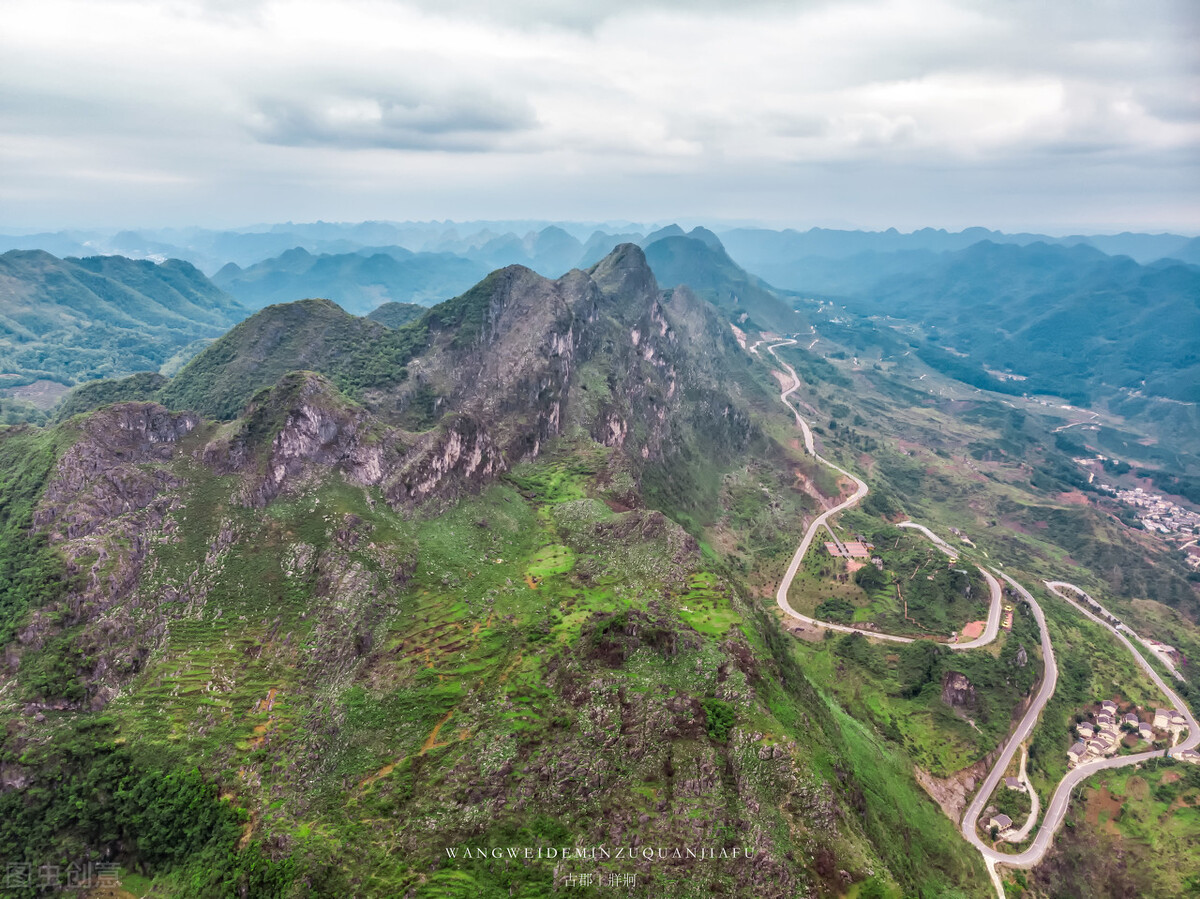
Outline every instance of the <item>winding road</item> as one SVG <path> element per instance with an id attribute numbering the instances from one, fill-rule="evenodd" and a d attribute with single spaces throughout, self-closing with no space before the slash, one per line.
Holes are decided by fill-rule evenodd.
<path id="1" fill-rule="evenodd" d="M 1000 863 L 1013 867 L 1028 868 L 1038 864 L 1048 849 L 1053 836 L 1064 820 L 1072 789 L 1093 773 L 1137 764 L 1166 755 L 1166 751 L 1157 750 L 1090 761 L 1071 769 L 1057 787 L 1049 803 L 1041 826 L 1030 847 L 1017 855 L 998 852 L 984 845 L 977 835 L 975 825 L 983 806 L 1011 758 L 1016 746 L 1011 738 L 1003 754 L 964 817 L 963 833 L 991 864 Z M 1188 736 L 1174 749 L 1194 749 L 1200 742 L 1200 729 L 1190 710 L 1144 658 L 1122 631 L 1071 599 L 1062 590 L 1068 589 L 1083 597 L 1088 596 L 1081 588 L 1063 581 L 1046 581 L 1048 589 L 1087 617 L 1111 631 L 1126 647 L 1169 702 L 1188 722 Z M 1028 734 L 1036 720 L 1035 709 L 1039 714 L 1053 690 L 1043 696 L 1046 685 L 1051 682 L 1049 677 L 1043 679 L 1043 689 L 1018 727 L 1017 733 Z M 1040 610 L 1027 592 L 1005 575 L 1035 610 L 1042 633 L 1043 653 L 1049 646 L 1049 639 Z M 1053 681 L 1057 681 L 1057 669 L 1055 664 Z M 1052 661 L 1052 651 L 1046 658 Z"/>
<path id="2" fill-rule="evenodd" d="M 1115 628 L 1106 621 L 1102 621 L 1084 606 L 1073 603 L 1089 617 L 1107 626 L 1123 639 L 1122 630 L 1134 635 L 1171 673 L 1175 678 L 1181 681 L 1185 679 L 1170 659 L 1155 651 L 1152 644 L 1123 625 Z M 1102 605 L 1080 588 L 1070 583 L 1059 581 L 1046 581 L 1046 586 L 1061 598 L 1070 599 L 1063 595 L 1060 588 L 1065 588 L 1074 592 L 1084 599 L 1088 605 L 1098 610 L 1105 616 L 1119 622 L 1119 618 L 1111 613 Z M 1157 675 L 1152 675 L 1158 683 Z M 1141 664 L 1145 665 L 1144 659 Z"/>
<path id="3" fill-rule="evenodd" d="M 1065 813 L 1065 801 L 1057 822 L 1049 829 L 1047 823 L 1053 821 L 1055 801 L 1059 796 L 1057 791 L 1047 809 L 1046 815 L 1031 848 L 1020 855 L 1010 855 L 998 852 L 986 845 L 977 832 L 976 823 L 1018 749 L 1031 734 L 1045 706 L 1053 694 L 1057 684 L 1058 674 L 1057 664 L 1043 611 L 1040 606 L 1028 591 L 1008 575 L 999 574 L 1029 606 L 1039 627 L 1044 668 L 1041 684 L 1028 709 L 1016 726 L 963 817 L 961 828 L 964 838 L 978 849 L 983 856 L 1001 898 L 1005 895 L 994 865 L 998 862 L 1015 865 L 1013 860 L 1028 856 L 1032 860 L 1024 867 L 1031 867 L 1039 861 L 1044 854 L 1054 831 Z"/>
<path id="4" fill-rule="evenodd" d="M 980 851 L 999 899 L 1005 899 L 1004 886 L 996 865 L 1030 869 L 1042 860 L 1066 814 L 1073 789 L 1093 773 L 1141 763 L 1168 754 L 1159 750 L 1095 760 L 1074 767 L 1058 784 L 1048 804 L 1040 827 L 1030 846 L 1020 853 L 1006 854 L 986 845 L 977 832 L 977 821 L 1018 749 L 1022 749 L 1022 776 L 1026 760 L 1024 745 L 1056 687 L 1058 676 L 1057 664 L 1043 611 L 1029 591 L 1004 572 L 996 571 L 1031 609 L 1039 628 L 1044 669 L 1037 693 L 1005 744 L 962 819 L 961 830 L 964 838 Z M 776 362 L 789 373 L 792 383 L 780 392 L 780 400 L 791 411 L 804 436 L 805 448 L 811 456 L 857 484 L 854 494 L 821 514 L 811 523 L 790 562 L 776 593 L 777 604 L 786 615 L 809 624 L 844 633 L 859 633 L 874 639 L 903 643 L 913 642 L 916 638 L 887 634 L 810 618 L 793 610 L 786 596 L 819 527 L 829 527 L 828 518 L 859 503 L 869 492 L 866 482 L 817 453 L 811 429 L 789 398 L 801 385 L 794 368 L 776 355 L 775 348 L 798 343 L 793 339 L 784 339 L 766 346 Z M 1150 646 L 1125 626 L 1116 627 L 1066 595 L 1063 590 L 1071 590 L 1104 613 L 1110 614 L 1078 586 L 1061 581 L 1046 581 L 1046 586 L 1052 593 L 1095 622 L 1109 629 L 1126 647 L 1173 707 L 1187 719 L 1188 735 L 1175 749 L 1193 749 L 1200 744 L 1200 729 L 1190 710 L 1138 651 L 1124 634 L 1128 633 Z M 942 644 L 954 650 L 973 649 L 991 642 L 998 634 L 1002 589 L 995 575 L 978 565 L 989 585 L 991 599 L 987 628 L 978 639 L 962 644 Z M 953 548 L 926 527 L 907 520 L 899 526 L 919 530 L 947 555 L 958 557 Z M 1038 816 L 1038 798 L 1025 778 L 1034 802 L 1033 811 L 1019 835 L 1026 835 Z M 749 348 L 757 356 L 762 339 Z M 1182 679 L 1172 665 L 1168 665 L 1173 675 Z"/>
<path id="5" fill-rule="evenodd" d="M 830 517 L 855 505 L 868 494 L 869 489 L 863 480 L 820 455 L 816 451 L 811 429 L 788 398 L 800 387 L 800 380 L 793 367 L 779 358 L 774 352 L 776 347 L 796 344 L 795 340 L 788 339 L 766 347 L 780 365 L 786 369 L 792 380 L 791 385 L 783 389 L 779 398 L 789 409 L 802 430 L 807 451 L 816 459 L 854 482 L 857 488 L 852 495 L 813 520 L 793 556 L 776 592 L 777 603 L 784 613 L 807 624 L 842 633 L 860 633 L 875 639 L 899 643 L 910 643 L 923 638 L 892 635 L 859 627 L 818 620 L 802 614 L 791 607 L 788 598 L 790 587 L 818 530 L 823 526 L 832 531 L 828 523 Z M 990 604 L 987 625 L 979 638 L 964 643 L 942 644 L 953 650 L 973 649 L 990 643 L 998 635 L 1002 598 L 1002 589 L 996 579 L 983 568 L 979 568 L 989 586 Z M 943 540 L 924 526 L 906 520 L 899 526 L 918 530 L 931 539 L 938 548 L 948 555 L 957 558 L 957 553 Z"/>
<path id="6" fill-rule="evenodd" d="M 1031 800 L 1031 810 L 1024 825 L 1017 831 L 1006 838 L 1006 842 L 1019 843 L 1026 839 L 1036 823 L 1040 814 L 1040 799 L 1029 780 L 1027 772 L 1027 763 L 1028 755 L 1026 747 L 1022 744 L 1021 751 L 1021 760 L 1017 779 L 1025 788 Z"/>

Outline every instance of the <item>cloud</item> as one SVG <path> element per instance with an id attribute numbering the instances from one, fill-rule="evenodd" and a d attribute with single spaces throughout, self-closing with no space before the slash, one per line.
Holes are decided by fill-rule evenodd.
<path id="1" fill-rule="evenodd" d="M 483 21 L 526 30 L 557 29 L 591 31 L 602 23 L 634 13 L 653 11 L 707 15 L 730 11 L 728 0 L 597 0 L 507 0 L 501 3 L 490 0 L 383 0 L 381 5 L 419 10 L 428 15 L 459 21 Z M 256 18 L 272 5 L 271 0 L 174 0 L 171 4 L 177 14 L 189 18 L 236 19 Z M 804 8 L 813 9 L 829 5 L 838 0 L 740 0 L 739 7 L 743 14 L 766 8 L 789 9 Z"/>
<path id="2" fill-rule="evenodd" d="M 464 94 L 421 98 L 414 95 L 374 95 L 365 93 L 354 95 L 269 99 L 259 101 L 249 123 L 250 130 L 262 142 L 297 147 L 385 148 L 411 150 L 482 151 L 499 149 L 496 137 L 528 131 L 536 126 L 536 118 L 529 105 L 482 94 Z"/>
<path id="3" fill-rule="evenodd" d="M 1028 215 L 1061 216 L 1064 205 L 1095 213 L 1107 195 L 1126 209 L 1140 189 L 1157 216 L 1174 201 L 1174 221 L 1196 221 L 1200 165 L 1200 26 L 1191 0 L 1165 0 L 1148 7 L 1110 0 L 846 0 L 842 2 L 615 0 L 608 2 L 441 0 L 105 0 L 9 0 L 0 45 L 0 201 L 7 216 L 53 225 L 85 207 L 198 220 L 222 214 L 257 220 L 293 218 L 336 202 L 347 218 L 402 217 L 418 203 L 432 217 L 471 217 L 467 203 L 490 204 L 490 213 L 560 217 L 659 219 L 704 202 L 744 217 L 798 214 L 890 224 L 890 217 L 911 214 L 891 187 L 866 195 L 848 172 L 877 171 L 883 186 L 903 181 L 923 185 L 929 223 L 968 213 L 982 223 L 1036 181 Z M 1175 182 L 1175 201 L 1162 199 L 1168 174 Z M 956 203 L 936 205 L 952 183 Z"/>

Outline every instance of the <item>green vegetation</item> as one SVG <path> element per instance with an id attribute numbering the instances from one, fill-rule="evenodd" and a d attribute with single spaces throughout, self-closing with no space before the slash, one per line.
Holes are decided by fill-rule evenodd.
<path id="1" fill-rule="evenodd" d="M 112 255 L 62 260 L 42 251 L 11 251 L 0 255 L 0 279 L 6 300 L 0 315 L 0 373 L 18 376 L 4 381 L 8 387 L 45 379 L 68 385 L 99 378 L 118 377 L 140 371 L 156 371 L 178 352 L 201 338 L 215 338 L 244 316 L 245 311 L 190 264 L 174 259 L 159 264 Z"/>
<path id="2" fill-rule="evenodd" d="M 16 399 L 6 396 L 0 395 L 0 425 L 15 425 L 24 423 L 35 424 L 44 424 L 48 417 L 45 411 L 32 403 L 21 399 Z"/>
<path id="3" fill-rule="evenodd" d="M 163 614 L 169 636 L 126 695 L 109 704 L 102 719 L 87 712 L 55 712 L 61 737 L 23 756 L 24 727 L 6 743 L 7 761 L 77 785 L 23 806 L 0 838 L 20 841 L 40 858 L 83 859 L 116 838 L 119 863 L 166 895 L 334 895 L 453 894 L 468 887 L 474 895 L 538 894 L 554 887 L 552 865 L 500 866 L 447 859 L 445 847 L 547 840 L 603 843 L 607 809 L 647 809 L 675 791 L 667 816 L 652 815 L 644 838 L 669 839 L 671 821 L 699 820 L 718 845 L 737 845 L 736 821 L 754 795 L 773 833 L 784 834 L 810 811 L 789 785 L 798 772 L 860 823 L 821 851 L 838 865 L 795 866 L 787 876 L 832 887 L 845 866 L 898 894 L 971 882 L 979 863 L 904 772 L 907 763 L 834 713 L 806 679 L 784 634 L 722 573 L 703 570 L 692 539 L 656 511 L 615 512 L 597 499 L 615 488 L 606 447 L 564 440 L 489 489 L 440 513 L 403 519 L 360 488 L 329 483 L 279 498 L 260 513 L 231 503 L 235 482 L 181 464 L 173 470 L 190 481 L 175 540 L 156 549 L 153 571 L 129 601 L 181 592 L 205 557 L 203 612 L 178 618 L 170 604 L 155 604 L 147 628 Z M 84 683 L 68 677 L 83 635 L 68 629 L 22 667 L 25 689 L 61 697 Z M 747 786 L 690 796 L 676 787 L 698 765 L 733 766 Z M 692 874 L 693 886 L 668 895 L 748 894 L 735 869 L 715 865 Z M 533 786 L 539 815 L 497 809 L 478 827 L 479 791 L 508 796 L 518 783 Z M 901 846 L 884 839 L 904 814 L 922 824 Z M 584 762 L 602 760 L 605 786 L 598 793 Z M 212 558 L 210 546 L 223 529 L 239 538 Z M 666 714 L 674 736 L 636 724 Z M 649 867 L 639 872 L 639 889 L 657 890 L 658 874 Z M 422 820 L 417 836 L 378 823 Z M 863 772 L 865 758 L 888 757 L 885 773 Z M 327 684 L 349 664 L 352 676 L 331 693 Z M 596 746 L 615 737 L 622 750 L 597 755 Z M 551 763 L 564 771 L 537 787 Z M 379 590 L 404 571 L 403 587 Z"/>
<path id="4" fill-rule="evenodd" d="M 0 635 L 5 643 L 10 640 L 29 609 L 43 607 L 63 593 L 67 579 L 63 562 L 48 545 L 44 534 L 36 532 L 33 527 L 33 510 L 51 473 L 58 453 L 70 437 L 60 432 L 43 431 L 27 426 L 0 429 Z"/>
<path id="5" fill-rule="evenodd" d="M 1025 824 L 1032 810 L 1032 801 L 1027 791 L 1011 789 L 1001 783 L 993 793 L 989 800 L 989 805 L 994 806 L 997 814 L 1006 814 L 1014 822 L 1014 826 L 1019 828 Z"/>
<path id="6" fill-rule="evenodd" d="M 840 623 L 848 623 L 852 621 L 857 608 L 845 599 L 832 597 L 817 604 L 815 615 L 819 620 Z"/>
<path id="7" fill-rule="evenodd" d="M 807 675 L 820 687 L 829 691 L 852 715 L 873 727 L 879 736 L 907 752 L 917 764 L 939 777 L 948 776 L 982 758 L 1006 734 L 1012 709 L 1029 690 L 1038 673 L 1036 624 L 1029 615 L 1015 615 L 1013 632 L 1000 636 L 997 655 L 989 651 L 953 652 L 931 641 L 919 641 L 898 647 L 873 644 L 861 635 L 843 635 L 822 643 L 799 643 Z M 973 699 L 961 709 L 949 705 L 942 697 L 943 681 L 952 671 L 967 676 L 973 689 Z M 1017 658 L 1022 647 L 1026 648 L 1026 663 L 1022 666 Z"/>
<path id="8" fill-rule="evenodd" d="M 402 327 L 420 318 L 428 311 L 427 307 L 411 303 L 389 302 L 381 305 L 369 313 L 366 317 L 393 329 Z"/>
<path id="9" fill-rule="evenodd" d="M 300 369 L 322 373 L 350 396 L 358 398 L 366 389 L 398 384 L 407 378 L 406 364 L 425 343 L 428 336 L 421 322 L 396 329 L 350 315 L 328 300 L 306 300 L 297 303 L 268 307 L 240 324 L 197 356 L 159 393 L 160 401 L 171 408 L 192 410 L 217 419 L 234 419 L 257 391 L 274 385 L 285 373 Z"/>
<path id="10" fill-rule="evenodd" d="M 922 535 L 891 526 L 858 512 L 849 512 L 841 517 L 841 540 L 863 538 L 872 545 L 871 556 L 880 560 L 880 568 L 870 560 L 846 560 L 829 556 L 816 540 L 789 592 L 789 600 L 798 611 L 818 619 L 842 623 L 869 624 L 886 633 L 947 638 L 970 622 L 986 619 L 991 594 L 974 564 L 950 560 Z"/>
<path id="11" fill-rule="evenodd" d="M 218 796 L 218 788 L 178 758 L 165 759 L 162 753 L 140 753 L 112 741 L 113 718 L 97 717 L 63 721 L 53 740 L 20 754 L 9 738 L 0 745 L 0 759 L 37 773 L 25 789 L 0 793 L 0 843 L 19 853 L 8 857 L 8 864 L 28 863 L 36 873 L 46 865 L 58 865 L 62 886 L 67 886 L 68 869 L 85 870 L 105 846 L 121 845 L 122 866 L 159 876 L 163 884 L 196 897 L 225 897 L 251 888 L 256 896 L 282 897 L 293 876 L 293 862 L 275 863 L 263 854 L 260 842 L 238 847 L 248 813 Z M 37 877 L 31 886 L 5 895 L 34 897 L 42 894 Z"/>
<path id="12" fill-rule="evenodd" d="M 88 382 L 77 387 L 66 396 L 56 410 L 56 421 L 63 421 L 75 415 L 90 411 L 112 403 L 135 401 L 153 401 L 169 380 L 156 372 L 143 372 L 121 379 L 111 379 Z"/>
<path id="13" fill-rule="evenodd" d="M 1073 798 L 1063 830 L 1046 860 L 1029 877 L 1029 887 L 1045 895 L 1075 894 L 1105 896 L 1195 896 L 1200 888 L 1192 861 L 1200 832 L 1200 766 L 1159 761 L 1141 770 L 1123 769 L 1107 772 L 1088 780 L 1086 789 Z"/>
<path id="14" fill-rule="evenodd" d="M 722 700 L 714 698 L 708 698 L 701 701 L 706 719 L 706 729 L 709 736 L 718 743 L 727 742 L 730 732 L 736 721 L 736 715 L 732 706 Z"/>

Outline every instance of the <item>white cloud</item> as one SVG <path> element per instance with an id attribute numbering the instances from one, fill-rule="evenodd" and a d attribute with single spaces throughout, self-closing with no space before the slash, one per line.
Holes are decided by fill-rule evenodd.
<path id="1" fill-rule="evenodd" d="M 1197 17 L 1187 0 L 1134 9 L 1132 4 L 961 0 L 857 0 L 819 3 L 621 2 L 342 0 L 172 0 L 155 4 L 129 0 L 10 0 L 0 36 L 0 200 L 11 223 L 70 224 L 77 215 L 174 222 L 292 218 L 325 202 L 337 204 L 346 218 L 428 215 L 664 218 L 709 199 L 715 213 L 779 220 L 805 198 L 804 220 L 848 218 L 889 225 L 901 211 L 895 189 L 862 195 L 863 165 L 884 186 L 902 178 L 925 187 L 925 222 L 945 225 L 952 214 L 986 224 L 1031 182 L 1044 185 L 1028 215 L 1062 215 L 1064 202 L 1094 215 L 1102 197 L 1147 195 L 1146 209 L 1162 216 L 1162 179 L 1175 178 L 1177 199 L 1167 227 L 1196 226 L 1200 119 L 1196 60 Z M 953 182 L 957 200 L 939 207 L 937 197 Z"/>

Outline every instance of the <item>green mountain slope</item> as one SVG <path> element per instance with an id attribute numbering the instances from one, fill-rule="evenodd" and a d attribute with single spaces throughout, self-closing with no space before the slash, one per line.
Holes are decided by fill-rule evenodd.
<path id="1" fill-rule="evenodd" d="M 286 372 L 298 369 L 310 369 L 327 374 L 348 389 L 365 384 L 399 381 L 407 377 L 404 364 L 411 355 L 410 343 L 419 342 L 419 337 L 404 329 L 397 331 L 374 321 L 352 316 L 328 300 L 305 300 L 295 303 L 269 307 L 244 321 L 196 357 L 162 391 L 161 400 L 171 407 L 191 409 L 216 418 L 234 418 L 257 391 L 272 385 Z"/>
<path id="2" fill-rule="evenodd" d="M 427 308 L 416 304 L 389 302 L 378 307 L 366 316 L 391 328 L 402 327 L 426 314 Z"/>
<path id="3" fill-rule="evenodd" d="M 117 257 L 57 258 L 41 251 L 11 251 L 0 256 L 0 375 L 6 375 L 4 386 L 14 386 L 42 378 L 65 384 L 159 368 L 178 352 L 200 341 L 215 338 L 244 316 L 244 310 L 188 263 L 173 259 L 160 264 Z"/>
<path id="4" fill-rule="evenodd" d="M 831 485 L 791 442 L 770 375 L 740 348 L 723 314 L 685 289 L 661 290 L 638 247 L 624 244 L 590 270 L 551 281 L 515 265 L 394 331 L 317 300 L 263 310 L 196 359 L 161 392 L 179 412 L 145 401 L 113 404 L 45 430 L 0 430 L 0 450 L 31 461 L 0 485 L 11 551 L 38 560 L 7 580 L 24 603 L 3 607 L 19 637 L 6 645 L 0 706 L 11 723 L 1 739 L 0 841 L 41 864 L 111 859 L 137 889 L 170 896 L 539 896 L 558 892 L 583 875 L 620 880 L 628 895 L 769 897 L 865 895 L 988 896 L 978 857 L 916 783 L 905 750 L 852 718 L 807 679 L 794 646 L 745 575 L 744 558 L 781 565 L 819 501 L 800 483 Z M 405 361 L 371 381 L 346 366 L 351 358 L 375 358 L 403 334 Z M 229 408 L 249 390 L 238 417 L 222 422 L 188 411 Z M 562 846 L 605 850 L 561 861 Z M 291 362 L 266 390 L 254 386 Z M 702 543 L 718 526 L 728 541 Z"/>

